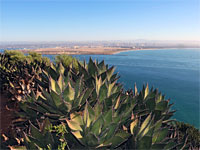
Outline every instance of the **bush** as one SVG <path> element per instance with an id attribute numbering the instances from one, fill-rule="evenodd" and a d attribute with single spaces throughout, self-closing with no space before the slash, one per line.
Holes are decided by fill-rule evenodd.
<path id="1" fill-rule="evenodd" d="M 72 57 L 73 56 L 65 55 L 57 55 L 55 59 L 55 61 L 57 64 L 62 63 L 63 66 L 68 68 L 70 65 L 73 65 L 71 66 L 77 70 L 78 70 L 78 60 L 77 59 Z"/>
<path id="2" fill-rule="evenodd" d="M 46 57 L 42 57 L 42 55 L 38 53 L 34 52 L 29 52 L 26 58 L 29 62 L 34 62 L 43 63 L 47 65 L 50 65 L 50 59 Z"/>
<path id="3" fill-rule="evenodd" d="M 4 55 L 5 53 L 5 56 L 9 58 L 9 60 L 10 58 L 12 63 L 20 62 L 24 62 L 26 59 L 26 57 L 22 52 L 14 50 L 5 50 Z"/>

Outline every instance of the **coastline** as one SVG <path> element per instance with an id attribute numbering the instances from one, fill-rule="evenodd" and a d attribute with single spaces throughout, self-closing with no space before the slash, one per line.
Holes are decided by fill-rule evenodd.
<path id="1" fill-rule="evenodd" d="M 30 52 L 36 52 L 41 54 L 54 55 L 64 54 L 71 55 L 112 55 L 117 54 L 122 52 L 135 51 L 152 50 L 165 49 L 167 48 L 127 48 L 109 47 L 98 47 L 92 48 L 88 47 L 84 47 L 84 48 L 75 49 L 71 48 L 46 48 L 38 49 L 30 50 L 32 49 L 18 50 L 26 54 Z"/>
<path id="2" fill-rule="evenodd" d="M 158 50 L 167 49 L 165 48 L 144 48 L 142 49 L 135 49 L 123 51 L 112 53 L 114 54 L 118 54 L 122 52 L 136 51 L 140 51 L 149 50 Z"/>
<path id="3" fill-rule="evenodd" d="M 140 51 L 153 50 L 170 50 L 183 49 L 199 49 L 200 51 L 200 48 L 144 48 L 142 49 L 136 49 L 123 51 L 114 53 L 112 54 L 118 54 L 122 52 L 135 51 Z"/>
<path id="4" fill-rule="evenodd" d="M 62 54 L 73 55 L 113 55 L 118 54 L 123 52 L 136 51 L 154 50 L 168 50 L 181 49 L 179 48 L 130 48 L 112 47 L 89 47 L 71 48 L 67 47 L 63 48 L 61 47 L 58 47 L 54 48 L 48 48 L 30 49 L 14 49 L 23 52 L 24 54 L 28 54 L 30 52 L 35 52 L 46 55 L 58 55 Z M 200 49 L 200 48 L 180 48 L 183 49 Z"/>

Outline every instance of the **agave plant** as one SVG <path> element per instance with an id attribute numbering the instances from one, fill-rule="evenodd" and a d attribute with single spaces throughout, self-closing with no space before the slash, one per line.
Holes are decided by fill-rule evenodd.
<path id="1" fill-rule="evenodd" d="M 37 82 L 40 86 L 41 91 L 40 95 L 35 95 L 33 91 L 31 96 L 27 99 L 21 103 L 21 108 L 23 111 L 24 116 L 30 116 L 34 119 L 42 116 L 51 116 L 52 120 L 54 117 L 57 122 L 59 118 L 63 118 L 75 111 L 79 111 L 79 110 L 83 109 L 86 102 L 86 100 L 92 105 L 94 105 L 98 99 L 102 100 L 106 97 L 111 95 L 114 92 L 120 91 L 121 87 L 116 84 L 116 74 L 113 76 L 114 68 L 105 69 L 107 67 L 103 65 L 104 61 L 97 65 L 100 66 L 98 71 L 94 72 L 93 76 L 89 76 L 89 73 L 85 70 L 86 75 L 80 72 L 76 75 L 73 71 L 73 69 L 64 68 L 61 63 L 57 66 L 52 64 L 48 72 L 42 70 L 42 78 L 37 80 Z M 91 71 L 91 64 L 95 65 L 95 62 L 90 61 L 87 68 Z M 80 69 L 84 67 L 79 64 Z"/>
<path id="2" fill-rule="evenodd" d="M 1 54 L 0 59 L 0 68 L 1 80 L 0 78 L 1 85 L 1 89 L 3 92 L 8 91 L 9 94 L 13 100 L 21 100 L 25 95 L 29 94 L 31 90 L 35 91 L 35 93 L 38 89 L 37 84 L 35 81 L 39 76 L 39 75 L 43 69 L 46 70 L 48 69 L 48 61 L 41 59 L 36 59 L 37 57 L 32 56 L 34 53 L 31 55 L 26 57 L 21 53 L 17 51 L 6 51 L 5 54 Z M 23 61 L 19 59 L 23 57 Z"/>
<path id="3" fill-rule="evenodd" d="M 37 122 L 37 126 L 33 125 L 30 121 L 30 125 L 27 133 L 23 132 L 23 140 L 19 141 L 19 138 L 18 140 L 18 144 L 17 142 L 13 143 L 9 142 L 9 144 L 7 147 L 8 148 L 12 149 L 10 150 L 18 149 L 22 150 L 35 149 L 47 149 L 51 150 L 55 149 L 64 150 L 67 145 L 67 141 L 65 138 L 64 134 L 68 133 L 67 132 L 64 125 L 61 124 L 57 126 L 52 126 L 52 125 L 47 118 L 46 119 L 40 122 Z M 6 148 L 6 146 L 4 146 L 5 148 Z"/>
<path id="4" fill-rule="evenodd" d="M 46 71 L 41 69 L 41 76 L 36 81 L 40 89 L 38 93 L 33 92 L 24 100 L 20 102 L 21 111 L 19 114 L 22 118 L 26 120 L 27 126 L 31 120 L 33 126 L 37 125 L 36 120 L 40 121 L 46 118 L 54 125 L 58 125 L 62 124 L 66 129 L 64 136 L 70 148 L 108 148 L 137 149 L 169 149 L 184 148 L 186 144 L 178 142 L 170 137 L 173 131 L 169 127 L 170 118 L 174 112 L 170 110 L 172 104 L 169 104 L 169 100 L 165 100 L 165 97 L 157 90 L 149 89 L 148 85 L 143 87 L 142 91 L 138 93 L 135 85 L 135 91 L 124 91 L 122 86 L 117 82 L 118 76 L 114 72 L 114 67 L 108 68 L 108 65 L 105 65 L 103 61 L 99 63 L 90 59 L 88 64 L 84 63 L 79 63 L 79 69 L 75 71 L 73 67 L 65 68 L 61 64 L 57 65 L 51 64 L 51 67 Z M 24 125 L 24 120 L 22 122 Z"/>
<path id="5" fill-rule="evenodd" d="M 86 148 L 90 149 L 91 148 L 115 148 L 119 146 L 129 138 L 131 134 L 130 134 L 122 129 L 121 127 L 123 124 L 124 120 L 128 118 L 128 114 L 126 112 L 119 114 L 118 114 L 116 110 L 112 109 L 109 110 L 104 112 L 104 106 L 98 103 L 93 107 L 92 107 L 87 103 L 84 110 L 82 112 L 76 113 L 71 114 L 69 120 L 67 117 L 66 121 L 69 128 L 69 130 L 81 144 L 82 145 Z"/>

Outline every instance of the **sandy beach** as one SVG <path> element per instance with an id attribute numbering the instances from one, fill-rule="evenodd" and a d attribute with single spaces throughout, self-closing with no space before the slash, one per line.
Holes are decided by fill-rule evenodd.
<path id="1" fill-rule="evenodd" d="M 48 54 L 52 55 L 59 54 L 76 55 L 109 55 L 116 54 L 122 52 L 128 51 L 143 50 L 151 50 L 156 48 L 147 48 L 143 49 L 139 48 L 130 48 L 112 47 L 105 47 L 101 46 L 97 47 L 90 47 L 84 46 L 82 47 L 71 47 L 73 48 L 68 47 L 64 47 L 48 48 L 42 48 L 30 50 L 29 49 L 25 50 L 19 50 L 22 51 L 24 53 L 29 53 L 30 51 L 39 53 L 44 54 Z"/>

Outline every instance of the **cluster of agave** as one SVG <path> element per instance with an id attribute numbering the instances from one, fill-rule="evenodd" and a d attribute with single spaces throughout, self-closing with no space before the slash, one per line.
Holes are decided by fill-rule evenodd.
<path id="1" fill-rule="evenodd" d="M 42 69 L 47 70 L 48 66 L 44 63 L 46 62 L 42 62 L 35 60 L 30 62 L 26 61 L 22 62 L 23 61 L 14 61 L 11 57 L 10 55 L 2 54 L 0 56 L 0 68 L 1 80 L 0 78 L 1 91 L 7 91 L 11 97 L 12 101 L 13 100 L 21 101 L 25 96 L 30 94 L 32 89 L 35 92 L 39 90 L 36 82 L 34 81 L 41 77 L 38 77 Z"/>
<path id="2" fill-rule="evenodd" d="M 143 87 L 142 91 L 138 93 L 135 85 L 135 91 L 124 91 L 123 86 L 117 83 L 118 75 L 114 73 L 114 67 L 109 68 L 103 61 L 99 63 L 90 59 L 88 64 L 84 63 L 79 63 L 79 67 L 78 71 L 74 71 L 73 67 L 65 68 L 61 64 L 57 65 L 52 64 L 49 70 L 47 71 L 42 70 L 41 76 L 36 80 L 41 91 L 36 94 L 32 91 L 31 95 L 22 100 L 20 103 L 21 112 L 19 112 L 20 119 L 15 122 L 17 127 L 25 124 L 29 126 L 30 128 L 23 129 L 23 137 L 25 146 L 20 147 L 26 149 L 32 148 L 43 149 L 98 149 L 111 149 L 115 148 L 120 149 L 181 149 L 188 148 L 184 140 L 177 143 L 176 137 L 172 138 L 174 132 L 169 127 L 170 117 L 173 115 L 174 111 L 170 111 L 171 104 L 169 104 L 169 100 L 165 100 L 164 96 L 156 90 L 149 90 L 148 85 Z M 57 131 L 57 135 L 62 134 L 59 138 L 60 142 L 55 142 L 56 137 L 49 128 L 42 128 L 38 123 L 45 121 L 53 126 L 58 127 L 62 126 L 63 127 L 61 131 Z"/>

